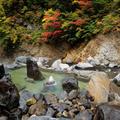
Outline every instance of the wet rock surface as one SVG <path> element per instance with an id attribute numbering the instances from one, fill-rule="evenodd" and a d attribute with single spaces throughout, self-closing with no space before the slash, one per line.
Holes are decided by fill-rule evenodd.
<path id="1" fill-rule="evenodd" d="M 94 120 L 105 120 L 109 120 L 108 116 L 112 110 L 113 114 L 109 115 L 112 120 L 119 120 L 119 117 L 117 117 L 120 111 L 120 106 L 118 105 L 104 104 L 100 104 L 102 102 L 107 102 L 111 101 L 116 100 L 120 101 L 119 92 L 119 86 L 115 87 L 115 83 L 111 88 L 109 78 L 107 77 L 105 73 L 97 72 L 93 71 L 79 70 L 75 69 L 75 65 L 72 65 L 73 69 L 69 70 L 77 74 L 77 79 L 73 77 L 68 77 L 64 79 L 63 78 L 62 85 L 64 92 L 58 95 L 51 93 L 44 94 L 40 93 L 33 94 L 28 91 L 24 90 L 20 91 L 20 100 L 16 97 L 18 93 L 16 90 L 16 88 L 12 82 L 6 81 L 11 78 L 5 74 L 5 77 L 1 75 L 0 88 L 0 116 L 1 114 L 0 119 L 4 118 L 10 120 Z M 80 76 L 81 81 L 81 77 L 86 78 L 87 82 L 90 80 L 89 85 L 89 92 L 86 90 L 81 90 L 78 86 L 78 76 Z M 33 69 L 35 64 L 35 68 L 33 71 L 37 69 L 36 64 L 37 63 L 32 62 L 33 64 Z M 43 65 L 42 61 L 40 59 L 39 66 Z M 94 103 L 99 103 L 100 105 L 96 108 L 96 104 Z M 12 101 L 7 101 L 7 99 L 12 99 Z M 60 69 L 63 67 L 64 69 L 64 66 L 62 66 Z M 33 74 L 31 70 L 30 73 L 32 73 Z M 12 95 L 8 95 L 12 93 Z M 8 108 L 6 107 L 4 106 L 8 106 Z M 114 82 L 113 80 L 112 83 Z M 9 91 L 7 92 L 4 91 Z M 60 65 L 61 66 L 61 62 Z"/>
<path id="2" fill-rule="evenodd" d="M 29 58 L 28 57 L 26 62 L 27 64 L 27 77 L 31 78 L 35 80 L 43 80 L 44 78 L 42 74 L 39 70 L 39 66 L 38 68 L 37 62 L 34 61 Z"/>
<path id="3" fill-rule="evenodd" d="M 63 79 L 62 86 L 64 90 L 68 93 L 72 90 L 76 89 L 77 91 L 78 87 L 78 83 L 77 79 L 76 79 L 72 77 L 68 78 Z"/>

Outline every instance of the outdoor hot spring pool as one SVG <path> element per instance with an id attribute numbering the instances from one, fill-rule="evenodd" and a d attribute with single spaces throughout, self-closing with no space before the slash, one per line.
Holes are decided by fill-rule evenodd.
<path id="1" fill-rule="evenodd" d="M 28 82 L 25 78 L 27 77 L 27 73 L 26 75 L 27 72 L 25 67 L 21 68 L 15 70 L 11 70 L 10 72 L 12 79 L 12 80 L 16 86 L 17 86 L 18 90 L 24 89 L 29 91 L 33 93 L 43 92 L 41 93 L 51 92 L 57 94 L 61 93 L 63 91 L 62 86 L 62 80 L 67 77 L 74 76 L 73 74 L 64 73 L 62 72 L 58 72 L 50 70 L 47 70 L 41 69 L 41 71 L 45 79 L 41 81 L 34 81 L 33 83 L 29 81 Z M 44 89 L 44 83 L 48 80 L 50 76 L 54 76 L 53 77 L 57 84 L 53 87 L 52 87 L 49 89 Z M 87 85 L 85 82 L 81 81 L 78 82 L 80 89 L 85 89 Z"/>

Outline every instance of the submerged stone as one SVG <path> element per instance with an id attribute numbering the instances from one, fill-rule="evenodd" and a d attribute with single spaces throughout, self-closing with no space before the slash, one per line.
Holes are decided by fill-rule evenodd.
<path id="1" fill-rule="evenodd" d="M 27 77 L 32 78 L 35 80 L 43 80 L 44 78 L 42 74 L 39 69 L 38 64 L 37 66 L 37 62 L 33 61 L 29 58 L 27 58 L 27 63 L 26 61 L 27 65 Z"/>

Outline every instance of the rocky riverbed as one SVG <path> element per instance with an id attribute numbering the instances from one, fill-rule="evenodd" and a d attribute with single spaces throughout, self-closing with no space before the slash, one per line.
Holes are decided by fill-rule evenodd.
<path id="1" fill-rule="evenodd" d="M 56 120 L 108 120 L 110 119 L 115 120 L 119 120 L 120 116 L 120 86 L 119 88 L 120 82 L 119 67 L 113 67 L 99 66 L 99 67 L 89 63 L 84 63 L 72 64 L 69 60 L 69 63 L 64 63 L 60 60 L 53 61 L 48 58 L 30 58 L 35 61 L 41 69 L 40 70 L 48 70 L 54 73 L 55 71 L 68 74 L 68 76 L 63 77 L 61 81 L 61 86 L 63 90 L 59 92 L 59 94 L 54 93 L 49 91 L 45 93 L 41 91 L 35 93 L 30 91 L 23 88 L 19 91 L 18 90 L 13 83 L 11 78 L 7 71 L 12 70 L 12 71 L 26 66 L 26 60 L 27 56 L 18 56 L 12 64 L 4 64 L 5 69 L 5 73 L 3 73 L 3 77 L 1 74 L 0 83 L 0 111 L 1 115 L 0 120 Z M 83 81 L 87 83 L 86 89 L 81 89 L 79 85 L 79 81 Z M 74 74 L 73 77 L 69 75 Z M 112 115 L 111 113 L 112 110 Z"/>

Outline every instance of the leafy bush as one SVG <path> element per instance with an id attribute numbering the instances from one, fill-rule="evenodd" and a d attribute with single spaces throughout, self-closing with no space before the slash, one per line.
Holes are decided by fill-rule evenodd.
<path id="1" fill-rule="evenodd" d="M 88 40 L 93 36 L 99 33 L 99 32 L 106 33 L 112 30 L 116 30 L 119 31 L 119 26 L 118 28 L 120 22 L 119 19 L 119 14 L 120 10 L 119 7 L 120 3 L 119 0 L 50 0 L 52 1 L 46 0 L 1 0 L 0 3 L 0 44 L 4 44 L 6 51 L 9 47 L 17 48 L 14 46 L 19 46 L 23 42 L 27 42 L 31 44 L 47 42 L 52 44 L 56 42 L 66 41 L 70 44 L 74 44 L 78 42 L 82 42 L 86 40 Z"/>

